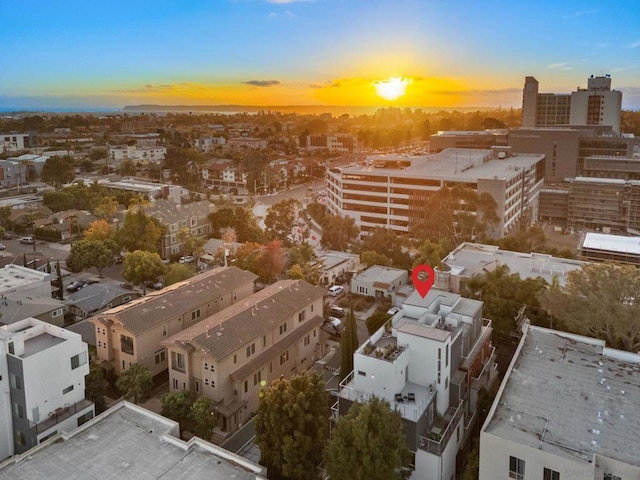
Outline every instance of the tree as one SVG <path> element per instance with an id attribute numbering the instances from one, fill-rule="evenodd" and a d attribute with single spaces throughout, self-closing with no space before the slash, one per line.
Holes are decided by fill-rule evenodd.
<path id="1" fill-rule="evenodd" d="M 189 227 L 182 227 L 176 235 L 176 238 L 179 243 L 183 244 L 183 251 L 184 255 L 194 255 L 198 258 L 203 252 L 203 247 L 206 242 L 207 241 L 203 238 L 192 234 Z"/>
<path id="2" fill-rule="evenodd" d="M 385 228 L 375 228 L 372 232 L 364 238 L 359 252 L 373 251 L 385 256 L 389 259 L 390 263 L 389 265 L 397 268 L 410 269 L 412 264 L 410 256 L 408 252 L 403 247 L 402 241 L 393 230 Z"/>
<path id="3" fill-rule="evenodd" d="M 499 220 L 496 202 L 490 194 L 486 192 L 479 193 L 475 190 L 467 187 L 457 185 L 453 187 L 443 187 L 423 200 L 424 207 L 414 209 L 415 215 L 413 219 L 412 235 L 417 238 L 430 239 L 436 242 L 447 238 L 456 245 L 466 241 L 478 241 L 488 234 L 490 230 Z"/>
<path id="4" fill-rule="evenodd" d="M 194 434 L 203 439 L 208 440 L 211 436 L 211 434 L 216 422 L 216 415 L 214 410 L 212 408 L 211 401 L 208 397 L 201 396 L 192 404 L 189 412 L 192 423 L 192 430 Z"/>
<path id="5" fill-rule="evenodd" d="M 125 215 L 123 224 L 117 233 L 117 238 L 122 247 L 130 251 L 139 250 L 145 250 L 151 252 L 158 252 L 160 241 L 164 233 L 164 228 L 156 218 L 150 217 L 144 212 L 144 206 L 137 202 L 139 200 L 132 200 L 130 207 Z"/>
<path id="6" fill-rule="evenodd" d="M 426 264 L 432 267 L 441 267 L 441 261 L 447 254 L 450 250 L 442 245 L 442 242 L 436 243 L 426 239 L 418 248 L 416 255 L 413 262 L 413 267 L 416 267 L 417 265 Z"/>
<path id="7" fill-rule="evenodd" d="M 57 190 L 64 184 L 71 182 L 75 178 L 73 158 L 66 156 L 54 156 L 49 158 L 48 158 L 42 168 L 41 175 L 41 181 L 53 185 Z"/>
<path id="8" fill-rule="evenodd" d="M 141 401 L 145 401 L 150 395 L 153 385 L 152 375 L 149 369 L 141 364 L 135 363 L 121 373 L 116 382 L 116 387 L 126 400 L 132 400 L 136 405 Z"/>
<path id="9" fill-rule="evenodd" d="M 195 393 L 190 390 L 182 390 L 184 391 L 169 392 L 162 395 L 161 400 L 161 415 L 176 421 L 180 423 L 181 430 L 186 430 L 190 418 L 191 408 L 195 399 Z"/>
<path id="10" fill-rule="evenodd" d="M 568 273 L 565 286 L 561 287 L 557 284 L 548 289 L 541 291 L 538 295 L 541 306 L 567 329 L 572 332 L 605 340 L 610 347 L 636 353 L 640 348 L 640 270 L 630 265 L 620 266 L 608 264 L 584 264 L 580 270 L 575 270 Z"/>
<path id="11" fill-rule="evenodd" d="M 340 418 L 325 451 L 325 468 L 330 478 L 334 480 L 363 479 L 372 480 L 404 480 L 410 477 L 410 452 L 406 445 L 405 430 L 400 413 L 392 410 L 386 401 L 373 397 L 371 401 L 364 404 L 356 403 L 350 408 L 348 413 Z"/>
<path id="12" fill-rule="evenodd" d="M 528 253 L 533 252 L 543 252 L 545 249 L 546 237 L 543 229 L 538 226 L 533 226 L 525 230 L 522 230 L 504 237 L 498 241 L 499 247 L 504 250 Z"/>
<path id="13" fill-rule="evenodd" d="M 96 240 L 103 241 L 109 239 L 113 237 L 114 231 L 113 227 L 104 220 L 97 220 L 90 223 L 89 227 L 85 230 L 84 235 L 85 240 Z"/>
<path id="14" fill-rule="evenodd" d="M 123 263 L 123 270 L 122 274 L 123 278 L 134 285 L 141 285 L 143 289 L 143 293 L 146 294 L 145 282 L 152 281 L 156 281 L 164 272 L 164 266 L 160 257 L 157 253 L 140 250 L 137 250 L 125 256 Z"/>
<path id="15" fill-rule="evenodd" d="M 281 201 L 270 207 L 264 221 L 266 229 L 265 232 L 268 238 L 272 240 L 279 240 L 283 242 L 285 246 L 290 246 L 297 243 L 301 243 L 308 237 L 310 229 L 306 223 L 301 217 L 302 205 L 299 201 L 293 198 L 289 198 Z"/>
<path id="16" fill-rule="evenodd" d="M 345 321 L 345 328 L 342 333 L 340 341 L 341 347 L 341 357 L 340 380 L 341 381 L 349 375 L 353 369 L 353 356 L 359 345 L 359 341 L 357 335 L 357 327 L 355 315 L 352 306 L 350 306 Z"/>
<path id="17" fill-rule="evenodd" d="M 391 315 L 383 311 L 376 310 L 373 314 L 366 319 L 366 325 L 369 335 L 372 335 L 386 323 L 390 319 Z"/>
<path id="18" fill-rule="evenodd" d="M 341 251 L 346 251 L 352 241 L 358 237 L 359 231 L 354 219 L 348 216 L 332 215 L 326 215 L 322 220 L 321 224 L 322 230 L 321 246 L 325 249 Z"/>
<path id="19" fill-rule="evenodd" d="M 103 269 L 114 265 L 114 257 L 119 250 L 119 247 L 113 240 L 80 240 L 73 243 L 71 247 L 70 253 L 66 261 L 68 267 L 73 271 L 79 271 L 93 267 L 97 269 L 101 278 Z"/>
<path id="20" fill-rule="evenodd" d="M 328 431 L 329 401 L 321 374 L 307 371 L 293 377 L 289 380 L 282 378 L 274 381 L 270 387 L 261 391 L 255 424 L 256 440 L 261 452 L 260 463 L 266 466 L 272 479 L 302 480 L 320 478 L 318 466 L 322 460 L 322 448 Z"/>
<path id="21" fill-rule="evenodd" d="M 120 165 L 118 170 L 120 174 L 124 177 L 128 177 L 135 176 L 137 172 L 137 168 L 135 164 L 132 159 L 125 159 Z"/>
<path id="22" fill-rule="evenodd" d="M 9 230 L 12 228 L 12 224 L 11 220 L 12 210 L 10 206 L 0 206 L 0 224 L 5 230 Z"/>
<path id="23" fill-rule="evenodd" d="M 212 233 L 215 238 L 222 238 L 221 229 L 229 227 L 235 229 L 238 242 L 254 242 L 261 243 L 264 239 L 264 233 L 259 226 L 255 217 L 250 209 L 240 206 L 234 207 L 226 207 L 218 209 L 209 215 L 209 219 L 212 224 Z"/>
<path id="24" fill-rule="evenodd" d="M 271 283 L 277 279 L 282 273 L 284 269 L 285 263 L 284 259 L 285 253 L 280 242 L 277 240 L 273 240 L 266 245 L 262 250 L 256 273 L 261 279 L 268 283 Z"/>
<path id="25" fill-rule="evenodd" d="M 118 201 L 113 197 L 109 196 L 105 196 L 96 206 L 94 210 L 94 214 L 101 219 L 111 222 L 115 216 L 118 211 Z"/>
<path id="26" fill-rule="evenodd" d="M 164 280 L 164 285 L 166 286 L 186 280 L 192 277 L 195 273 L 193 268 L 188 264 L 174 263 L 170 263 L 172 264 L 166 265 L 163 278 Z"/>
<path id="27" fill-rule="evenodd" d="M 360 255 L 360 261 L 368 267 L 373 266 L 371 265 L 389 266 L 391 265 L 391 261 L 386 255 L 378 253 L 374 251 L 363 251 Z"/>
<path id="28" fill-rule="evenodd" d="M 101 366 L 91 361 L 90 366 L 90 371 L 85 378 L 85 394 L 86 398 L 94 402 L 97 412 L 100 413 L 106 410 L 106 406 L 104 397 L 108 386 L 108 383 L 104 376 L 103 370 Z"/>

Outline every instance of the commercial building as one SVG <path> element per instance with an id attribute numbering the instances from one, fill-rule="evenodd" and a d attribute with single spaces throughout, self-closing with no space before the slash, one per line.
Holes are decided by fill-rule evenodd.
<path id="1" fill-rule="evenodd" d="M 432 289 L 423 299 L 415 290 L 402 301 L 400 311 L 354 352 L 354 368 L 340 384 L 337 401 L 332 408 L 332 418 L 339 422 L 353 404 L 368 402 L 374 395 L 388 402 L 393 409 L 399 412 L 405 425 L 407 446 L 414 454 L 412 479 L 448 480 L 456 476 L 456 456 L 465 445 L 476 421 L 476 404 L 480 388 L 490 388 L 497 378 L 494 349 L 491 344 L 491 322 L 482 319 L 482 302 L 465 298 L 442 290 Z"/>
<path id="2" fill-rule="evenodd" d="M 620 118 L 622 99 L 622 92 L 611 90 L 611 79 L 609 75 L 596 77 L 592 75 L 588 80 L 587 89 L 579 88 L 569 94 L 539 93 L 539 83 L 533 76 L 526 76 L 523 92 L 523 127 L 550 127 L 562 125 L 607 125 L 612 127 L 613 131 L 620 132 Z"/>
<path id="3" fill-rule="evenodd" d="M 219 428 L 224 432 L 234 432 L 254 415 L 257 409 L 260 389 L 281 377 L 288 378 L 309 368 L 323 356 L 319 330 L 323 323 L 323 298 L 327 291 L 301 280 L 282 280 L 218 312 L 203 315 L 201 321 L 162 341 L 170 360 L 169 379 L 171 391 L 191 390 L 212 400 L 219 417 Z"/>
<path id="4" fill-rule="evenodd" d="M 94 417 L 94 404 L 84 397 L 84 378 L 89 372 L 87 345 L 82 342 L 80 335 L 32 318 L 28 318 L 11 324 L 0 327 L 0 460 L 12 455 L 23 453 L 59 432 L 73 429 Z"/>
<path id="5" fill-rule="evenodd" d="M 326 150 L 332 153 L 350 154 L 358 151 L 358 147 L 357 138 L 351 134 L 315 134 L 306 136 L 306 147 L 308 151 L 322 150 Z"/>
<path id="6" fill-rule="evenodd" d="M 28 139 L 29 134 L 10 133 L 0 133 L 0 153 L 4 153 L 15 152 L 21 151 L 25 149 L 25 139 Z"/>
<path id="7" fill-rule="evenodd" d="M 511 274 L 518 274 L 522 279 L 535 278 L 542 278 L 550 284 L 557 282 L 561 287 L 565 284 L 568 273 L 581 268 L 584 262 L 576 260 L 555 257 L 549 254 L 513 252 L 502 250 L 497 246 L 464 242 L 457 247 L 443 259 L 440 266 L 435 268 L 435 286 L 441 289 L 459 293 L 464 290 L 465 281 L 475 275 L 480 275 L 493 271 L 497 268 L 503 266 L 508 267 Z"/>
<path id="8" fill-rule="evenodd" d="M 180 440 L 179 423 L 137 406 L 123 401 L 76 429 L 59 433 L 24 455 L 17 456 L 0 463 L 0 477 L 4 480 L 39 479 L 58 480 L 77 480 L 91 478 L 154 480 L 165 478 L 175 480 L 266 480 L 266 468 L 194 436 L 188 441 Z"/>
<path id="9" fill-rule="evenodd" d="M 578 256 L 584 260 L 602 262 L 612 262 L 640 266 L 640 236 L 625 236 L 597 233 L 589 232 L 585 234 L 578 251 Z"/>
<path id="10" fill-rule="evenodd" d="M 408 283 L 408 273 L 406 270 L 378 265 L 374 265 L 353 276 L 351 280 L 351 292 L 361 295 L 379 298 L 389 298 L 401 287 Z"/>
<path id="11" fill-rule="evenodd" d="M 558 480 L 572 478 L 600 480 L 614 480 L 640 478 L 640 444 L 638 437 L 640 422 L 637 406 L 640 399 L 640 355 L 607 348 L 605 341 L 524 324 L 522 337 L 480 434 L 480 457 L 479 480 L 506 478 L 522 480 Z"/>
<path id="12" fill-rule="evenodd" d="M 9 264 L 0 269 L 0 295 L 5 296 L 15 293 L 23 295 L 30 295 L 38 297 L 51 298 L 51 274 L 14 264 Z"/>
<path id="13" fill-rule="evenodd" d="M 508 136 L 506 130 L 484 130 L 480 131 L 440 131 L 430 136 L 429 143 L 430 150 L 433 152 L 439 152 L 448 148 L 462 148 L 485 149 L 490 149 L 495 146 L 504 146 L 508 145 Z"/>
<path id="14" fill-rule="evenodd" d="M 162 341 L 223 309 L 241 301 L 253 293 L 256 275 L 233 267 L 221 267 L 206 272 L 106 311 L 89 319 L 95 326 L 98 359 L 109 362 L 117 374 L 128 368 L 134 363 L 139 363 L 149 368 L 153 376 L 167 370 L 167 357 Z"/>
<path id="15" fill-rule="evenodd" d="M 395 156 L 370 156 L 364 165 L 331 168 L 328 172 L 328 198 L 327 205 L 330 213 L 351 216 L 363 232 L 369 232 L 378 227 L 388 228 L 400 233 L 409 233 L 413 225 L 423 220 L 426 204 L 430 195 L 441 188 L 459 185 L 470 188 L 480 193 L 487 192 L 496 200 L 498 221 L 489 234 L 494 237 L 501 237 L 521 223 L 532 224 L 538 217 L 538 196 L 543 183 L 545 163 L 544 155 L 534 154 L 510 155 L 508 147 L 497 147 L 492 150 L 448 149 L 436 155 L 415 157 Z"/>

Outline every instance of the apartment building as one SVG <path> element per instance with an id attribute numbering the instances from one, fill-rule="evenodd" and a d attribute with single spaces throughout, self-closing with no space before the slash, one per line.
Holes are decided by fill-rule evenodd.
<path id="1" fill-rule="evenodd" d="M 204 153 L 208 153 L 223 145 L 225 145 L 226 141 L 225 137 L 221 136 L 210 136 L 208 137 L 201 137 L 195 141 L 195 148 Z"/>
<path id="2" fill-rule="evenodd" d="M 167 356 L 162 341 L 208 317 L 244 299 L 253 293 L 257 275 L 234 267 L 221 267 L 201 274 L 106 311 L 89 319 L 95 326 L 98 359 L 111 363 L 117 375 L 128 368 L 134 363 L 139 363 L 149 368 L 153 376 L 167 370 Z"/>
<path id="3" fill-rule="evenodd" d="M 0 327 L 0 460 L 15 454 L 21 454 L 61 431 L 70 431 L 94 417 L 94 404 L 84 397 L 84 378 L 89 372 L 87 345 L 82 340 L 80 335 L 32 318 L 28 318 L 11 324 Z"/>
<path id="4" fill-rule="evenodd" d="M 588 80 L 586 89 L 578 87 L 576 91 L 567 94 L 545 93 L 539 93 L 539 82 L 532 76 L 526 76 L 523 92 L 523 127 L 545 127 L 563 125 L 610 125 L 616 133 L 620 131 L 620 120 L 622 97 L 622 92 L 611 89 L 611 79 L 610 75 L 602 76 L 592 76 Z"/>
<path id="5" fill-rule="evenodd" d="M 235 165 L 232 159 L 215 159 L 207 162 L 203 167 L 201 173 L 205 184 L 210 187 L 217 186 L 243 188 L 247 188 L 247 173 L 241 168 Z"/>
<path id="6" fill-rule="evenodd" d="M 9 133 L 0 134 L 0 153 L 4 153 L 15 152 L 21 151 L 25 149 L 25 140 L 29 138 L 29 134 Z"/>
<path id="7" fill-rule="evenodd" d="M 0 477 L 4 480 L 37 479 L 58 480 L 81 479 L 87 478 L 136 479 L 140 480 L 170 478 L 174 480 L 197 479 L 222 480 L 266 480 L 266 468 L 198 437 L 193 437 L 187 441 L 181 440 L 179 423 L 123 400 L 75 430 L 61 432 L 31 450 L 25 455 L 18 455 L 0 463 Z"/>
<path id="8" fill-rule="evenodd" d="M 480 434 L 480 457 L 479 480 L 506 478 L 522 480 L 559 480 L 573 478 L 600 480 L 640 479 L 640 465 L 638 432 L 640 428 L 640 417 L 637 406 L 640 399 L 640 355 L 608 348 L 603 340 L 525 325 L 521 339 Z"/>
<path id="9" fill-rule="evenodd" d="M 110 159 L 116 162 L 121 162 L 128 159 L 143 165 L 154 164 L 160 163 L 165 157 L 167 152 L 167 148 L 163 146 L 149 146 L 127 145 L 125 146 L 110 146 L 108 154 Z"/>
<path id="10" fill-rule="evenodd" d="M 536 221 L 538 212 L 538 196 L 543 183 L 545 158 L 538 154 L 519 154 L 512 156 L 507 147 L 498 147 L 492 150 L 448 149 L 436 155 L 413 157 L 392 155 L 370 156 L 363 165 L 331 168 L 328 172 L 328 196 L 327 205 L 331 214 L 348 215 L 355 219 L 356 223 L 365 234 L 377 227 L 389 228 L 399 233 L 408 233 L 413 225 L 422 220 L 429 196 L 441 188 L 459 185 L 473 189 L 479 193 L 488 192 L 496 202 L 499 221 L 488 234 L 498 239 L 524 220 L 528 225 Z"/>
<path id="11" fill-rule="evenodd" d="M 170 391 L 192 390 L 211 399 L 219 415 L 219 428 L 224 432 L 234 432 L 254 415 L 257 409 L 260 390 L 275 379 L 283 377 L 288 378 L 295 374 L 308 369 L 322 356 L 322 346 L 320 340 L 320 328 L 323 323 L 323 299 L 327 290 L 309 284 L 302 280 L 282 280 L 218 312 L 206 315 L 196 324 L 173 335 L 161 342 L 166 347 L 169 360 Z"/>
<path id="12" fill-rule="evenodd" d="M 306 147 L 308 151 L 322 150 L 326 150 L 332 153 L 337 153 L 346 154 L 353 153 L 358 151 L 358 145 L 356 136 L 349 134 L 334 134 L 330 135 L 326 134 L 315 134 L 306 136 Z"/>
<path id="13" fill-rule="evenodd" d="M 414 454 L 412 480 L 448 480 L 456 476 L 456 455 L 465 446 L 476 419 L 476 404 L 480 388 L 490 388 L 497 378 L 494 349 L 491 344 L 491 323 L 482 318 L 482 302 L 465 298 L 442 290 L 432 289 L 423 299 L 415 290 L 402 301 L 400 311 L 355 351 L 353 371 L 341 382 L 337 401 L 332 408 L 332 418 L 338 421 L 355 402 L 367 402 L 374 396 L 386 400 L 401 416 L 406 429 L 407 446 Z"/>

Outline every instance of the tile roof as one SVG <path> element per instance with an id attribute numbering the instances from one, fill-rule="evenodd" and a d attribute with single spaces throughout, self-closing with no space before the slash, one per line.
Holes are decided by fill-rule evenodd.
<path id="1" fill-rule="evenodd" d="M 100 321 L 101 317 L 107 317 L 122 325 L 126 330 L 134 334 L 139 334 L 167 321 L 167 319 L 177 317 L 200 306 L 209 299 L 217 298 L 249 282 L 253 282 L 258 277 L 254 274 L 235 267 L 220 267 L 195 276 L 182 282 L 168 286 L 163 289 L 109 310 L 97 316 L 96 321 Z"/>
<path id="2" fill-rule="evenodd" d="M 157 199 L 154 205 L 145 208 L 145 212 L 150 216 L 156 218 L 162 223 L 166 225 L 171 225 L 192 217 L 197 217 L 201 215 L 207 215 L 214 211 L 215 205 L 207 200 L 198 201 L 185 204 L 179 204 L 163 199 Z"/>
<path id="3" fill-rule="evenodd" d="M 90 284 L 73 293 L 69 294 L 67 303 L 87 313 L 91 313 L 105 307 L 118 297 L 127 295 L 137 298 L 140 294 L 137 292 L 112 284 Z"/>
<path id="4" fill-rule="evenodd" d="M 292 317 L 296 312 L 301 310 L 313 301 L 326 295 L 326 290 L 308 283 L 302 280 L 284 280 L 274 284 L 219 312 L 176 334 L 162 343 L 167 346 L 181 341 L 192 345 L 205 351 L 214 359 L 220 360 L 250 341 L 268 332 L 281 322 Z"/>

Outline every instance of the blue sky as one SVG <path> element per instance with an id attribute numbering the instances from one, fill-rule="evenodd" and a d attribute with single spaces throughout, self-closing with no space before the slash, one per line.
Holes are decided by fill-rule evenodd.
<path id="1" fill-rule="evenodd" d="M 565 93 L 585 85 L 588 75 L 611 74 L 613 87 L 623 91 L 623 108 L 640 109 L 640 6 L 637 1 L 602 2 L 540 1 L 535 3 L 514 1 L 376 0 L 227 0 L 96 1 L 2 0 L 0 107 L 119 107 L 136 103 L 281 105 L 286 104 L 386 105 L 458 107 L 465 106 L 520 106 L 524 77 L 531 74 L 539 80 L 541 91 Z M 392 101 L 377 97 L 373 83 L 392 77 L 407 79 L 406 95 Z"/>

